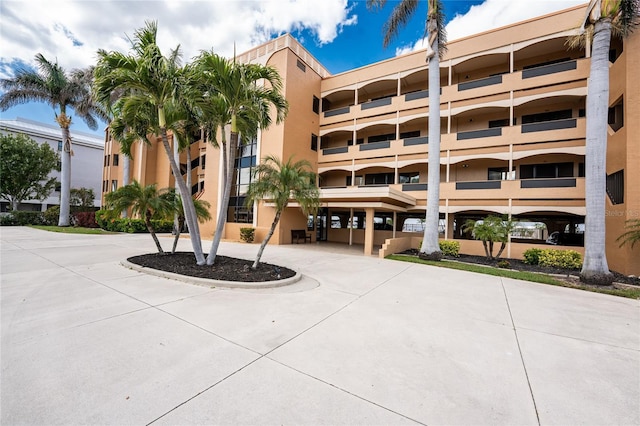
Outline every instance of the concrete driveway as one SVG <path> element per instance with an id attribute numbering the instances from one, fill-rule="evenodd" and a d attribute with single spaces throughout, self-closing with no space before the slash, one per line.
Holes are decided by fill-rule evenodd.
<path id="1" fill-rule="evenodd" d="M 519 424 L 640 424 L 640 307 L 638 301 L 556 287 L 338 252 L 328 252 L 306 245 L 267 247 L 263 260 L 301 270 L 305 277 L 294 286 L 267 290 L 225 290 L 187 284 L 134 272 L 118 265 L 127 256 L 154 251 L 149 235 L 94 236 L 59 234 L 18 227 L 1 227 L 1 424 L 48 424 L 366 424 Z M 224 242 L 220 254 L 251 258 L 259 246 Z M 190 242 L 182 240 L 181 249 L 190 250 Z"/>

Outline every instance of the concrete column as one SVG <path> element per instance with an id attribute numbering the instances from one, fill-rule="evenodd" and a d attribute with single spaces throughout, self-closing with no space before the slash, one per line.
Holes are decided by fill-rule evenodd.
<path id="1" fill-rule="evenodd" d="M 514 71 L 514 46 L 515 45 L 511 44 L 510 49 L 510 73 L 513 73 Z"/>
<path id="2" fill-rule="evenodd" d="M 454 216 L 456 215 L 448 213 L 445 214 L 446 222 L 446 228 L 445 239 L 454 239 Z"/>
<path id="3" fill-rule="evenodd" d="M 397 212 L 394 211 L 393 214 L 393 223 L 392 234 L 392 238 L 396 239 L 396 234 L 397 216 Z"/>
<path id="4" fill-rule="evenodd" d="M 399 184 L 399 180 L 398 161 L 398 156 L 396 153 L 395 157 L 394 176 L 394 184 Z"/>
<path id="5" fill-rule="evenodd" d="M 450 181 L 450 150 L 447 150 L 447 155 L 446 174 L 446 182 L 449 183 Z"/>
<path id="6" fill-rule="evenodd" d="M 349 246 L 352 246 L 353 244 L 353 227 L 354 209 L 352 208 L 350 209 L 349 232 Z"/>
<path id="7" fill-rule="evenodd" d="M 515 175 L 513 179 L 512 179 L 513 161 L 513 144 L 510 144 L 509 147 L 509 155 L 510 153 L 509 160 L 508 173 L 507 180 L 514 180 L 515 179 Z"/>
<path id="8" fill-rule="evenodd" d="M 373 251 L 374 227 L 374 208 L 365 208 L 366 217 L 365 224 L 364 253 L 366 255 L 372 255 Z"/>

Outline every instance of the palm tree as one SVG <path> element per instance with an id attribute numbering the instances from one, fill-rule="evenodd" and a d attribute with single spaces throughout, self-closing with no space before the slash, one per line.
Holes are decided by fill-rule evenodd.
<path id="1" fill-rule="evenodd" d="M 444 18 L 442 2 L 438 0 L 428 0 L 428 12 L 425 32 L 427 36 L 427 53 L 426 60 L 429 65 L 429 116 L 428 135 L 429 139 L 428 156 L 428 184 L 426 218 L 423 241 L 420 250 L 420 257 L 439 261 L 443 256 L 439 246 L 439 233 L 438 229 L 439 221 L 440 159 L 440 74 L 439 61 L 446 50 L 446 34 L 444 26 Z M 409 20 L 418 7 L 419 2 L 415 0 L 400 0 L 394 8 L 389 19 L 383 27 L 384 37 L 383 45 L 386 47 L 399 31 Z M 386 4 L 386 0 L 367 0 L 367 6 L 382 8 Z"/>
<path id="2" fill-rule="evenodd" d="M 174 191 L 176 190 L 172 188 L 165 194 L 163 196 L 168 199 L 172 209 L 170 213 L 174 214 L 176 218 L 175 229 L 174 228 L 175 236 L 171 253 L 174 255 L 181 232 L 184 227 L 185 222 L 184 209 L 181 197 Z M 209 211 L 210 205 L 207 201 L 194 198 L 193 201 L 197 216 L 200 223 L 202 223 L 211 219 L 211 215 Z"/>
<path id="3" fill-rule="evenodd" d="M 591 0 L 580 32 L 582 37 L 575 38 L 573 42 L 591 43 L 591 58 L 586 110 L 585 196 L 586 200 L 585 235 L 585 255 L 580 277 L 582 281 L 595 284 L 608 285 L 614 280 L 609 270 L 605 250 L 606 243 L 605 239 L 606 163 L 609 93 L 609 53 L 611 34 L 625 38 L 638 24 L 639 0 Z"/>
<path id="4" fill-rule="evenodd" d="M 488 260 L 496 260 L 501 256 L 505 248 L 511 233 L 515 227 L 515 223 L 513 220 L 492 215 L 490 215 L 481 220 L 477 221 L 472 219 L 467 220 L 462 228 L 464 232 L 471 232 L 474 238 L 482 241 L 486 256 Z M 501 243 L 500 249 L 495 257 L 493 255 L 494 243 Z"/>
<path id="5" fill-rule="evenodd" d="M 633 219 L 627 221 L 625 226 L 626 232 L 619 236 L 616 240 L 621 242 L 620 247 L 626 244 L 630 244 L 632 249 L 633 249 L 636 243 L 640 242 L 640 219 Z"/>
<path id="6" fill-rule="evenodd" d="M 137 114 L 144 113 L 143 121 L 149 126 L 146 133 L 159 135 L 180 193 L 184 203 L 185 215 L 197 264 L 201 265 L 205 263 L 201 242 L 197 218 L 190 191 L 183 179 L 169 142 L 167 130 L 173 126 L 180 115 L 172 113 L 180 109 L 179 91 L 186 85 L 187 74 L 180 66 L 180 51 L 178 47 L 167 57 L 163 56 L 157 44 L 157 23 L 147 22 L 146 27 L 136 31 L 132 43 L 133 54 L 127 55 L 117 52 L 98 51 L 99 58 L 95 73 L 96 77 L 94 85 L 97 99 L 104 104 L 108 103 L 114 92 L 121 90 L 122 114 L 128 117 L 123 120 L 126 124 L 135 123 Z M 152 112 L 153 118 L 146 114 Z"/>
<path id="7" fill-rule="evenodd" d="M 208 123 L 213 137 L 211 141 L 216 142 L 215 135 L 219 129 L 222 136 L 223 166 L 225 174 L 223 197 L 221 201 L 213 242 L 206 261 L 211 266 L 215 261 L 222 234 L 227 218 L 227 208 L 230 198 L 236 152 L 239 142 L 239 133 L 245 138 L 251 138 L 257 134 L 257 129 L 265 129 L 272 123 L 271 108 L 275 108 L 276 123 L 283 121 L 288 111 L 288 104 L 282 93 L 282 80 L 276 69 L 272 67 L 254 64 L 240 64 L 221 57 L 212 52 L 202 52 L 194 64 L 199 85 L 199 90 L 193 99 L 197 99 L 202 116 L 200 121 Z M 226 144 L 225 128 L 230 124 L 230 137 L 228 150 Z M 265 82 L 262 86 L 257 85 L 261 80 Z"/>
<path id="8" fill-rule="evenodd" d="M 248 205 L 261 199 L 267 199 L 274 204 L 276 212 L 271 226 L 268 233 L 262 242 L 252 267 L 253 269 L 257 268 L 265 247 L 271 238 L 280 219 L 282 213 L 287 206 L 290 199 L 297 201 L 300 206 L 305 217 L 310 213 L 315 213 L 319 205 L 319 191 L 316 185 L 316 175 L 312 172 L 310 163 L 305 160 L 298 161 L 294 163 L 292 157 L 285 163 L 273 156 L 268 156 L 254 169 L 254 181 L 249 185 L 246 201 Z"/>
<path id="9" fill-rule="evenodd" d="M 162 217 L 173 211 L 173 205 L 168 197 L 164 196 L 165 191 L 158 191 L 155 184 L 148 185 L 143 187 L 135 179 L 131 184 L 121 187 L 115 191 L 107 194 L 105 198 L 107 206 L 111 216 L 119 216 L 122 210 L 131 209 L 133 216 L 138 215 L 142 217 L 149 232 L 160 254 L 164 253 L 157 237 L 151 221 L 152 217 Z"/>
<path id="10" fill-rule="evenodd" d="M 74 70 L 68 73 L 56 62 L 52 63 L 41 54 L 36 54 L 35 59 L 39 70 L 23 69 L 18 70 L 14 78 L 0 80 L 0 86 L 6 91 L 0 97 L 0 110 L 4 111 L 13 106 L 34 101 L 48 103 L 54 108 L 55 119 L 61 129 L 63 146 L 61 158 L 61 188 L 60 211 L 58 226 L 69 226 L 70 209 L 71 163 L 72 145 L 71 141 L 70 128 L 72 117 L 67 114 L 67 109 L 72 108 L 75 112 L 91 129 L 96 130 L 98 126 L 97 118 L 107 120 L 107 114 L 101 107 L 93 102 L 90 88 L 94 69 Z"/>

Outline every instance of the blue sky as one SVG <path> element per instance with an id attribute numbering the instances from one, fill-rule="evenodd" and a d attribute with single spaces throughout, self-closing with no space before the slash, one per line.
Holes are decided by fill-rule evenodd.
<path id="1" fill-rule="evenodd" d="M 412 19 L 387 48 L 382 45 L 382 27 L 397 1 L 388 1 L 384 9 L 368 10 L 365 1 L 341 0 L 212 0 L 204 1 L 172 0 L 56 0 L 1 0 L 0 11 L 3 21 L 0 27 L 0 78 L 10 78 L 17 66 L 30 66 L 36 53 L 42 53 L 69 70 L 90 65 L 94 62 L 96 49 L 127 51 L 129 45 L 126 37 L 143 25 L 145 20 L 157 20 L 159 24 L 159 45 L 166 51 L 180 43 L 186 61 L 205 48 L 231 57 L 234 42 L 240 52 L 285 32 L 290 32 L 333 74 L 374 63 L 423 46 L 422 39 L 427 6 L 424 0 Z M 449 36 L 451 40 L 584 3 L 585 0 L 479 0 L 443 0 Z M 28 103 L 0 113 L 3 119 L 19 117 L 54 124 L 52 108 L 45 104 Z M 102 128 L 92 132 L 80 119 L 73 121 L 72 130 L 102 134 Z"/>

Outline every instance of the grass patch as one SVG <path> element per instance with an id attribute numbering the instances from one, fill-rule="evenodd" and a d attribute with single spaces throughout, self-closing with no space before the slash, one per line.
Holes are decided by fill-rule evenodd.
<path id="1" fill-rule="evenodd" d="M 437 261 L 423 260 L 415 256 L 397 255 L 389 255 L 387 259 L 447 268 L 502 277 L 558 286 L 573 288 L 600 293 L 635 299 L 640 299 L 640 288 L 606 288 L 572 283 L 561 280 L 549 275 L 524 271 L 518 271 L 508 270 L 478 265 L 443 260 Z"/>
<path id="2" fill-rule="evenodd" d="M 114 234 L 116 233 L 106 231 L 100 228 L 71 227 L 48 226 L 44 225 L 30 225 L 31 228 L 43 230 L 51 232 L 65 233 L 70 234 L 82 234 L 101 235 Z"/>

